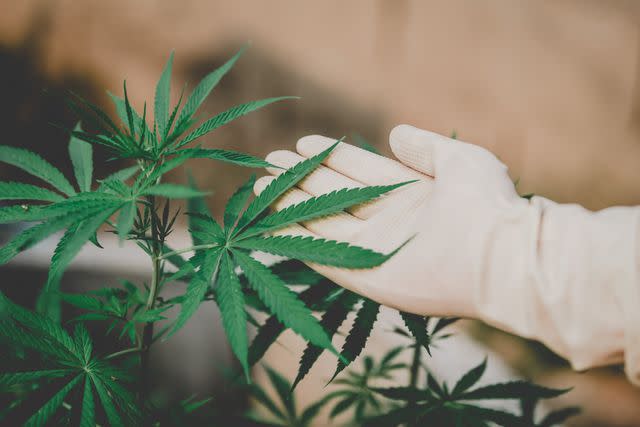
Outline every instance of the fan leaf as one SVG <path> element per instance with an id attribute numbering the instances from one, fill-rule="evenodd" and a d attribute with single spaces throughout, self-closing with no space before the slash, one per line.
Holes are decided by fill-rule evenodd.
<path id="1" fill-rule="evenodd" d="M 231 150 L 192 148 L 172 151 L 168 153 L 183 156 L 184 156 L 190 159 L 208 159 L 220 161 L 246 167 L 258 168 L 275 167 L 264 160 L 251 155 Z"/>
<path id="2" fill-rule="evenodd" d="M 478 388 L 459 395 L 458 400 L 465 400 L 503 399 L 518 399 L 522 397 L 543 399 L 552 398 L 566 393 L 572 389 L 558 389 L 548 388 L 525 381 L 514 381 L 510 382 L 494 384 Z"/>
<path id="3" fill-rule="evenodd" d="M 4 224 L 25 221 L 35 221 L 47 218 L 45 207 L 36 206 L 23 204 L 24 205 L 19 205 L 0 207 L 0 224 Z"/>
<path id="4" fill-rule="evenodd" d="M 235 224 L 239 216 L 241 211 L 245 206 L 253 188 L 255 181 L 255 175 L 252 175 L 249 180 L 236 190 L 236 191 L 230 198 L 225 208 L 224 215 L 224 223 L 225 231 L 229 232 Z"/>
<path id="5" fill-rule="evenodd" d="M 139 174 L 133 187 L 139 191 L 143 190 L 152 185 L 155 185 L 163 175 L 180 166 L 189 159 L 189 157 L 180 153 L 180 155 L 173 157 L 154 168 L 148 175 Z"/>
<path id="6" fill-rule="evenodd" d="M 364 424 L 365 427 L 385 427 L 403 425 L 414 425 L 418 418 L 427 412 L 432 408 L 428 405 L 415 405 L 393 409 L 385 414 L 376 416 L 368 419 Z"/>
<path id="7" fill-rule="evenodd" d="M 100 205 L 83 210 L 71 212 L 67 215 L 62 215 L 45 222 L 38 224 L 23 231 L 17 235 L 3 247 L 0 250 L 0 265 L 5 264 L 19 253 L 28 249 L 55 233 L 66 228 L 71 225 L 103 211 L 105 207 L 114 206 L 111 204 L 98 204 Z"/>
<path id="8" fill-rule="evenodd" d="M 96 215 L 89 217 L 76 227 L 68 230 L 63 237 L 57 246 L 52 258 L 49 275 L 48 285 L 56 281 L 85 243 L 94 235 L 96 231 L 113 213 L 118 207 L 113 207 Z"/>
<path id="9" fill-rule="evenodd" d="M 24 372 L 9 372 L 0 374 L 0 389 L 6 389 L 13 385 L 28 384 L 39 380 L 63 377 L 70 374 L 70 370 L 66 369 L 50 369 L 52 370 L 47 370 Z"/>
<path id="10" fill-rule="evenodd" d="M 456 396 L 464 392 L 476 384 L 480 379 L 484 373 L 486 369 L 487 363 L 487 359 L 485 358 L 482 363 L 475 367 L 470 370 L 461 377 L 454 387 L 451 393 L 452 396 Z"/>
<path id="11" fill-rule="evenodd" d="M 259 329 L 249 349 L 249 364 L 252 365 L 262 358 L 268 349 L 276 340 L 286 327 L 278 320 L 277 316 L 270 316 Z M 323 299 L 334 287 L 325 282 L 325 283 L 315 285 L 308 288 L 298 294 L 299 299 L 309 306 L 313 302 Z M 273 266 L 271 271 L 274 271 Z"/>
<path id="12" fill-rule="evenodd" d="M 290 290 L 286 287 L 285 283 L 270 271 L 266 266 L 240 251 L 233 251 L 234 258 L 240 266 L 248 280 L 249 284 L 258 294 L 261 300 L 282 323 L 307 340 L 316 345 L 336 353 L 329 338 L 317 320 L 301 300 Z"/>
<path id="13" fill-rule="evenodd" d="M 159 196 L 172 199 L 177 198 L 187 198 L 200 197 L 207 194 L 206 192 L 202 192 L 191 187 L 168 183 L 164 183 L 151 186 L 142 191 L 141 195 L 150 195 Z"/>
<path id="14" fill-rule="evenodd" d="M 176 128 L 182 128 L 184 123 L 191 121 L 192 117 L 208 96 L 220 81 L 235 64 L 247 47 L 244 47 L 224 64 L 204 77 L 196 87 L 187 100 L 179 116 L 177 123 Z"/>
<path id="15" fill-rule="evenodd" d="M 347 410 L 355 404 L 360 397 L 356 395 L 351 395 L 342 400 L 334 406 L 329 415 L 330 419 L 332 419 L 336 417 Z"/>
<path id="16" fill-rule="evenodd" d="M 98 191 L 102 191 L 104 187 L 103 186 L 110 181 L 118 181 L 123 182 L 132 177 L 134 174 L 140 170 L 140 167 L 137 165 L 129 167 L 117 171 L 106 177 L 100 181 L 101 185 L 98 189 Z"/>
<path id="17" fill-rule="evenodd" d="M 57 202 L 64 200 L 64 197 L 47 189 L 28 184 L 13 182 L 0 182 L 0 200 L 35 200 Z"/>
<path id="18" fill-rule="evenodd" d="M 133 226 L 134 222 L 137 213 L 136 202 L 132 201 L 125 204 L 120 211 L 117 222 L 117 231 L 120 241 L 122 241 L 126 239 Z"/>
<path id="19" fill-rule="evenodd" d="M 291 386 L 289 382 L 280 374 L 274 370 L 265 366 L 265 370 L 273 387 L 276 391 L 288 414 L 290 419 L 295 419 L 296 411 L 296 403 L 295 396 L 290 392 Z"/>
<path id="20" fill-rule="evenodd" d="M 538 427 L 551 427 L 561 425 L 569 418 L 579 414 L 582 410 L 578 407 L 568 407 L 560 409 L 550 412 L 538 425 Z"/>
<path id="21" fill-rule="evenodd" d="M 274 202 L 289 189 L 294 186 L 317 167 L 321 164 L 341 140 L 339 140 L 330 147 L 317 155 L 310 158 L 297 164 L 280 175 L 269 184 L 252 202 L 248 207 L 238 222 L 238 232 L 247 226 L 261 214 Z"/>
<path id="22" fill-rule="evenodd" d="M 258 362 L 264 355 L 268 349 L 276 340 L 286 327 L 280 322 L 276 316 L 270 316 L 259 329 L 248 350 L 248 363 L 252 365 Z"/>
<path id="23" fill-rule="evenodd" d="M 303 202 L 288 207 L 265 217 L 257 222 L 244 233 L 245 237 L 256 235 L 282 228 L 290 224 L 307 221 L 343 211 L 344 209 L 375 199 L 388 192 L 407 184 L 408 183 L 399 183 L 399 184 L 383 186 L 375 186 L 337 190 L 327 194 L 311 198 Z"/>
<path id="24" fill-rule="evenodd" d="M 24 149 L 13 147 L 0 145 L 0 161 L 17 167 L 34 176 L 39 178 L 48 183 L 66 195 L 71 196 L 75 194 L 74 188 L 60 171 L 38 155 L 30 151 Z"/>
<path id="25" fill-rule="evenodd" d="M 74 337 L 77 349 L 76 351 L 82 358 L 85 364 L 88 364 L 91 359 L 93 348 L 93 344 L 88 332 L 85 326 L 80 323 L 75 327 Z"/>
<path id="26" fill-rule="evenodd" d="M 203 215 L 195 213 L 189 213 L 189 226 L 193 241 L 199 244 L 207 242 L 211 242 L 220 244 L 224 244 L 225 241 L 224 236 L 224 232 L 218 223 L 213 218 L 208 215 Z"/>
<path id="27" fill-rule="evenodd" d="M 14 321 L 27 328 L 33 333 L 52 341 L 64 348 L 69 354 L 81 360 L 76 345 L 70 335 L 60 325 L 41 315 L 30 311 L 10 301 L 7 297 L 0 293 L 0 301 L 6 314 L 10 316 Z"/>
<path id="28" fill-rule="evenodd" d="M 205 253 L 201 267 L 197 274 L 195 274 L 189 284 L 183 301 L 181 310 L 175 323 L 168 335 L 167 338 L 177 332 L 191 317 L 200 305 L 215 273 L 217 270 L 223 253 L 222 248 L 214 248 Z"/>
<path id="29" fill-rule="evenodd" d="M 355 269 L 372 268 L 383 263 L 396 253 L 384 254 L 368 249 L 346 243 L 307 236 L 274 236 L 270 237 L 254 237 L 242 240 L 233 244 L 237 247 L 261 251 L 273 254 L 325 265 Z"/>
<path id="30" fill-rule="evenodd" d="M 111 205 L 111 207 L 92 216 L 85 219 L 79 224 L 68 229 L 58 244 L 55 250 L 51 262 L 47 282 L 38 302 L 39 309 L 45 311 L 54 317 L 58 317 L 59 283 L 62 275 L 64 271 L 87 241 L 93 237 L 100 226 L 117 210 L 120 205 L 115 206 Z"/>
<path id="31" fill-rule="evenodd" d="M 427 331 L 427 317 L 417 315 L 409 313 L 403 312 L 399 312 L 407 328 L 415 339 L 417 344 L 425 348 L 430 355 L 430 349 L 429 347 L 431 339 Z"/>
<path id="32" fill-rule="evenodd" d="M 197 197 L 193 198 L 190 198 L 187 202 L 188 213 L 194 213 L 211 217 L 212 215 L 208 207 L 206 200 L 202 197 Z M 190 187 L 196 191 L 200 191 L 200 190 L 193 176 L 188 172 L 188 182 Z"/>
<path id="33" fill-rule="evenodd" d="M 296 97 L 284 96 L 286 97 L 281 97 L 269 98 L 250 102 L 233 107 L 221 113 L 206 121 L 193 131 L 177 144 L 176 148 L 182 147 L 210 132 L 236 119 L 249 113 L 262 108 L 268 105 L 282 100 L 291 99 L 296 99 Z"/>
<path id="34" fill-rule="evenodd" d="M 104 209 L 109 207 L 109 205 L 114 206 L 122 203 L 121 199 L 117 196 L 110 194 L 93 192 L 91 193 L 82 193 L 59 202 L 44 206 L 23 205 L 4 207 L 0 208 L 0 224 L 5 223 L 10 223 L 22 221 L 37 221 L 55 217 L 62 215 L 70 215 L 81 211 L 100 207 Z"/>
<path id="35" fill-rule="evenodd" d="M 144 128 L 147 135 L 151 134 L 147 124 L 143 119 L 129 103 L 129 107 L 127 107 L 127 100 L 117 96 L 109 92 L 107 92 L 114 104 L 118 115 L 123 124 L 128 124 L 129 119 L 128 115 L 130 110 L 134 120 L 134 129 L 130 129 L 130 132 L 133 136 L 136 132 L 136 128 L 140 128 L 140 133 L 142 133 L 142 129 Z"/>
<path id="36" fill-rule="evenodd" d="M 248 349 L 248 340 L 246 327 L 247 321 L 244 298 L 242 290 L 242 286 L 234 270 L 230 255 L 225 251 L 220 262 L 220 272 L 218 276 L 218 284 L 216 288 L 217 296 L 217 303 L 221 313 L 222 322 L 233 351 L 240 362 L 243 368 L 246 378 L 249 379 Z"/>
<path id="37" fill-rule="evenodd" d="M 366 344 L 377 318 L 381 305 L 372 300 L 365 298 L 362 305 L 358 311 L 353 324 L 346 338 L 341 351 L 342 359 L 349 362 L 346 364 L 339 360 L 336 370 L 332 377 L 331 381 L 343 370 L 360 355 Z"/>
<path id="38" fill-rule="evenodd" d="M 328 335 L 332 337 L 345 320 L 358 298 L 355 294 L 345 291 L 333 302 L 323 314 L 321 318 L 320 323 Z M 291 388 L 295 388 L 300 381 L 305 377 L 322 353 L 324 349 L 311 344 L 308 344 L 304 351 L 299 363 L 299 370 Z"/>
<path id="39" fill-rule="evenodd" d="M 81 411 L 80 416 L 80 427 L 96 427 L 95 416 L 95 406 L 93 392 L 93 388 L 90 377 L 86 375 L 83 394 Z"/>
<path id="40" fill-rule="evenodd" d="M 91 186 L 93 173 L 93 148 L 91 144 L 72 136 L 70 140 L 68 148 L 73 167 L 76 180 L 78 187 L 81 192 L 87 192 L 91 190 Z M 76 127 L 77 131 L 81 130 L 79 123 Z"/>
<path id="41" fill-rule="evenodd" d="M 518 416 L 506 411 L 468 405 L 462 405 L 458 410 L 458 415 L 462 415 L 461 424 L 467 421 L 474 423 L 485 422 L 493 422 L 500 426 L 517 427 L 530 427 L 529 425 L 522 422 Z"/>
<path id="42" fill-rule="evenodd" d="M 168 132 L 167 125 L 169 111 L 170 95 L 170 86 L 174 54 L 172 51 L 159 80 L 156 86 L 154 110 L 154 119 L 159 133 L 159 137 L 165 138 Z"/>
<path id="43" fill-rule="evenodd" d="M 71 390 L 82 378 L 81 374 L 75 377 L 57 392 L 40 408 L 23 424 L 27 427 L 39 427 L 45 425 L 47 421 L 58 409 L 62 404 L 65 397 Z"/>
<path id="44" fill-rule="evenodd" d="M 97 375 L 93 374 L 89 374 L 94 385 L 104 411 L 111 426 L 116 427 L 125 426 L 114 402 L 111 395 L 105 386 L 102 379 Z"/>
<path id="45" fill-rule="evenodd" d="M 48 335 L 41 333 L 32 333 L 24 328 L 18 327 L 12 322 L 0 320 L 0 340 L 8 343 L 18 348 L 30 349 L 52 359 L 64 361 L 71 363 L 78 363 L 78 358 L 73 354 L 63 345 Z"/>
<path id="46" fill-rule="evenodd" d="M 430 396 L 423 390 L 421 390 L 414 387 L 398 387 L 382 388 L 373 387 L 371 390 L 389 399 L 419 402 L 427 400 Z"/>
<path id="47" fill-rule="evenodd" d="M 287 417 L 282 411 L 268 395 L 264 390 L 257 385 L 253 383 L 249 388 L 251 395 L 257 402 L 261 404 L 274 416 L 286 422 Z M 261 424 L 257 424 L 256 427 L 262 427 L 264 426 Z M 267 425 L 263 427 L 267 427 L 272 427 L 272 425 Z"/>

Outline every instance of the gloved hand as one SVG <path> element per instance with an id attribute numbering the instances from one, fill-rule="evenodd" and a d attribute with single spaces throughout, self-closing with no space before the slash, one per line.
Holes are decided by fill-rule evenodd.
<path id="1" fill-rule="evenodd" d="M 402 124 L 391 131 L 390 144 L 398 162 L 344 143 L 338 145 L 322 165 L 275 204 L 275 210 L 341 188 L 368 185 L 384 185 L 416 179 L 420 181 L 400 188 L 378 200 L 339 214 L 283 230 L 280 234 L 303 234 L 349 242 L 387 253 L 411 238 L 407 245 L 383 265 L 370 270 L 350 270 L 310 264 L 312 268 L 344 287 L 388 306 L 417 314 L 476 318 L 509 332 L 541 341 L 571 362 L 576 369 L 626 360 L 628 373 L 634 381 L 640 380 L 640 284 L 638 280 L 638 208 L 615 207 L 594 214 L 576 205 L 560 205 L 538 196 L 528 201 L 518 195 L 504 165 L 485 149 Z M 336 140 L 320 136 L 307 136 L 298 141 L 297 152 L 275 151 L 266 158 L 274 165 L 287 168 L 327 148 Z M 264 177 L 257 181 L 255 189 L 258 194 L 274 177 Z M 269 173 L 278 174 L 282 170 L 272 169 Z"/>

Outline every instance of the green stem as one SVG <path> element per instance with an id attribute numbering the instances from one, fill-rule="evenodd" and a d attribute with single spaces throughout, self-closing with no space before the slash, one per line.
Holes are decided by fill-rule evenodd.
<path id="1" fill-rule="evenodd" d="M 149 366 L 150 350 L 153 339 L 154 327 L 154 322 L 149 322 L 145 324 L 143 331 L 141 347 L 141 373 L 142 377 L 141 388 L 141 400 L 144 401 L 150 389 L 150 370 Z M 158 290 L 158 286 L 161 274 L 161 260 L 157 257 L 154 248 L 154 253 L 152 256 L 152 264 L 153 270 L 152 277 L 146 309 L 150 310 L 154 308 Z"/>
<path id="2" fill-rule="evenodd" d="M 130 348 L 115 352 L 108 355 L 104 357 L 104 360 L 107 360 L 119 357 L 125 355 L 138 352 L 141 351 L 141 347 L 134 347 Z"/>
<path id="3" fill-rule="evenodd" d="M 149 294 L 146 305 L 147 310 L 153 309 L 155 305 L 155 301 L 157 296 L 159 283 L 161 274 L 161 261 L 160 257 L 155 254 L 155 249 L 152 257 L 152 261 L 153 271 Z"/>
<path id="4" fill-rule="evenodd" d="M 162 276 L 162 261 L 160 257 L 165 242 L 158 242 L 158 219 L 156 213 L 156 202 L 155 197 L 149 195 L 148 200 L 150 205 L 151 215 L 151 245 L 152 275 L 148 298 L 146 305 L 147 311 L 154 308 L 158 293 L 160 281 Z M 149 322 L 144 325 L 141 343 L 141 350 L 140 367 L 141 371 L 140 398 L 141 405 L 145 403 L 150 390 L 150 379 L 151 375 L 149 362 L 150 356 L 150 349 L 153 342 L 154 328 L 154 322 Z"/>
<path id="5" fill-rule="evenodd" d="M 412 362 L 410 369 L 409 388 L 416 388 L 417 384 L 418 384 L 420 363 L 421 361 L 421 351 L 422 347 L 417 341 L 414 346 L 414 350 Z M 413 401 L 409 401 L 408 406 L 412 406 L 416 403 Z"/>

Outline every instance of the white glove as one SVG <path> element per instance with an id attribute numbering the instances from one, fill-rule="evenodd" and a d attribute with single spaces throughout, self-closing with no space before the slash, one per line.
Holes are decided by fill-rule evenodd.
<path id="1" fill-rule="evenodd" d="M 635 382 L 640 382 L 640 283 L 638 279 L 638 208 L 616 207 L 593 213 L 575 205 L 560 205 L 539 196 L 527 201 L 518 195 L 504 165 L 485 149 L 402 124 L 391 131 L 390 144 L 398 162 L 344 143 L 339 145 L 319 168 L 276 203 L 275 210 L 341 188 L 368 185 L 383 185 L 417 179 L 421 181 L 398 189 L 378 200 L 342 213 L 283 230 L 280 234 L 305 234 L 349 242 L 384 252 L 393 250 L 408 239 L 414 237 L 402 250 L 380 267 L 369 270 L 349 270 L 310 264 L 313 268 L 342 286 L 391 307 L 417 314 L 476 318 L 507 331 L 540 341 L 570 361 L 575 369 L 626 361 L 627 374 Z M 266 158 L 274 165 L 287 168 L 327 148 L 336 140 L 320 136 L 307 136 L 298 141 L 297 152 L 275 151 Z M 263 177 L 255 185 L 259 193 L 274 177 Z"/>

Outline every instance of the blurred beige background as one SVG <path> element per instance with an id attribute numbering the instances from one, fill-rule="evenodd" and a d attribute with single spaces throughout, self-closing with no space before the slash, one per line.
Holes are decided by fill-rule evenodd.
<path id="1" fill-rule="evenodd" d="M 137 106 L 151 99 L 155 82 L 170 49 L 176 49 L 174 85 L 188 84 L 192 88 L 199 77 L 248 40 L 253 47 L 209 103 L 207 113 L 212 114 L 239 101 L 271 95 L 294 94 L 304 97 L 293 105 L 280 105 L 245 119 L 211 137 L 211 143 L 263 154 L 276 147 L 292 147 L 296 138 L 309 131 L 339 136 L 359 131 L 384 150 L 388 131 L 395 123 L 406 122 L 446 134 L 455 129 L 461 138 L 492 149 L 509 165 L 514 177 L 520 178 L 522 191 L 532 191 L 562 201 L 576 201 L 596 209 L 616 203 L 633 204 L 640 200 L 638 157 L 640 153 L 640 88 L 638 84 L 638 31 L 640 3 L 633 1 L 525 1 L 505 0 L 432 2 L 403 0 L 298 2 L 292 1 L 140 1 L 3 0 L 0 21 L 0 40 L 6 49 L 16 49 L 35 38 L 36 65 L 45 78 L 61 84 L 72 75 L 94 87 L 121 93 L 121 79 L 126 78 Z M 96 91 L 100 101 L 108 101 Z"/>
<path id="2" fill-rule="evenodd" d="M 73 120 L 61 103 L 62 90 L 71 88 L 101 104 L 109 104 L 104 88 L 119 94 L 125 77 L 135 106 L 152 101 L 155 82 L 171 49 L 176 51 L 173 100 L 177 100 L 183 81 L 192 89 L 203 74 L 217 66 L 248 40 L 253 45 L 204 106 L 203 116 L 212 115 L 235 104 L 267 96 L 300 95 L 302 100 L 282 103 L 242 119 L 208 137 L 206 144 L 263 155 L 276 148 L 292 148 L 297 138 L 311 132 L 337 137 L 358 132 L 387 154 L 387 135 L 393 125 L 404 122 L 446 134 L 456 131 L 459 138 L 491 149 L 510 167 L 512 178 L 520 180 L 520 192 L 534 192 L 562 202 L 577 202 L 594 209 L 617 204 L 640 204 L 640 1 L 533 1 L 499 0 L 471 1 L 367 0 L 308 2 L 287 1 L 109 0 L 0 0 L 0 90 L 0 122 L 5 130 L 2 143 L 29 147 L 69 169 L 63 133 L 47 124 L 52 121 L 70 126 Z M 580 376 L 559 368 L 556 378 L 580 384 L 576 399 L 589 405 L 579 425 L 640 425 L 640 398 L 618 373 L 607 370 Z M 555 382 L 542 360 L 513 340 L 484 331 L 476 334 L 525 374 Z M 211 204 L 217 207 L 249 172 L 206 162 L 191 163 L 200 185 L 216 191 Z M 0 166 L 0 179 L 15 179 L 14 171 Z"/>

